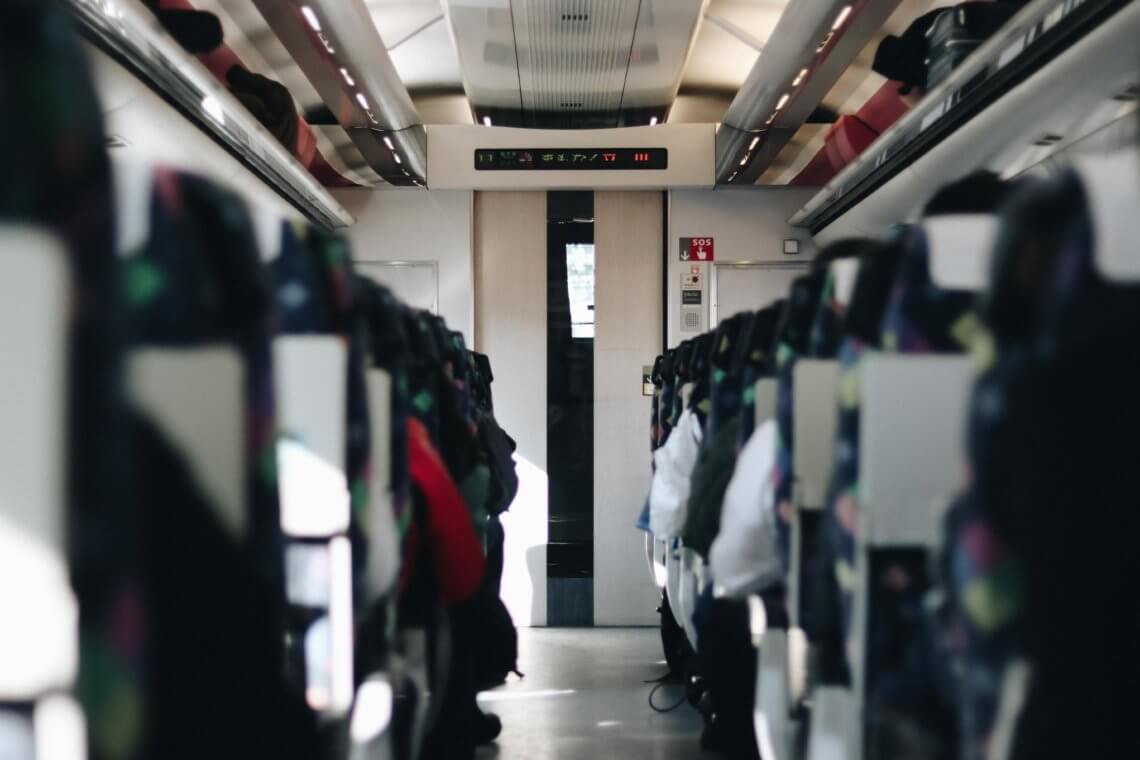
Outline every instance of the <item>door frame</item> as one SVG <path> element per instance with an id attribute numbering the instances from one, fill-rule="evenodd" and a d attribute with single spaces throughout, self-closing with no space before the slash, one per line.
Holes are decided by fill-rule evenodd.
<path id="1" fill-rule="evenodd" d="M 433 290 L 433 303 L 430 313 L 438 315 L 440 303 L 439 290 L 439 260 L 389 260 L 360 258 L 355 261 L 358 268 L 362 265 L 379 266 L 397 269 L 430 268 L 432 272 Z"/>
<path id="2" fill-rule="evenodd" d="M 718 280 L 721 271 L 749 269 L 760 269 L 774 271 L 800 271 L 804 274 L 810 272 L 811 261 L 801 261 L 787 262 L 783 261 L 769 262 L 729 262 L 713 261 L 709 279 L 709 330 L 714 330 L 719 323 L 719 307 Z"/>

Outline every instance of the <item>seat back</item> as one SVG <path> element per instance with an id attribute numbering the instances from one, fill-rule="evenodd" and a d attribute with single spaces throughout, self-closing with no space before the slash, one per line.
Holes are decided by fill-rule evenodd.
<path id="1" fill-rule="evenodd" d="M 77 609 L 67 573 L 65 539 L 66 407 L 68 314 L 72 304 L 64 249 L 54 237 L 30 227 L 0 227 L 0 369 L 0 609 L 4 609 L 4 623 L 0 627 L 0 702 L 33 702 L 53 691 L 69 688 L 76 672 L 78 652 Z"/>

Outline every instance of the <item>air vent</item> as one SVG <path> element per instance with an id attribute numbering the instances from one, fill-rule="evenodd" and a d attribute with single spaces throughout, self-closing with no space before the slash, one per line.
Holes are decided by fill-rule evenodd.
<path id="1" fill-rule="evenodd" d="M 560 102 L 560 108 L 568 110 L 579 109 L 583 108 L 583 102 Z"/>
<path id="2" fill-rule="evenodd" d="M 563 13 L 560 19 L 564 22 L 585 22 L 589 20 L 589 14 L 583 13 Z"/>
<path id="3" fill-rule="evenodd" d="M 1063 136 L 1050 133 L 1047 133 L 1034 142 L 1034 145 L 1043 147 L 1057 144 L 1063 140 Z"/>

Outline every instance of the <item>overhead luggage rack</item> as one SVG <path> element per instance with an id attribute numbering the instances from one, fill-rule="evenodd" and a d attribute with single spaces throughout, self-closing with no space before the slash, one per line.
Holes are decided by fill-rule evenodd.
<path id="1" fill-rule="evenodd" d="M 1039 0 L 1025 8 L 946 79 L 836 177 L 788 221 L 818 234 L 998 101 L 1129 5 L 1132 0 Z M 1126 66 L 1135 68 L 1135 60 L 1119 52 Z"/>
<path id="2" fill-rule="evenodd" d="M 327 227 L 348 227 L 354 219 L 309 172 L 199 63 L 184 51 L 161 30 L 156 19 L 136 0 L 69 0 L 84 36 L 146 83 L 188 119 L 249 168 L 267 184 L 317 224 Z"/>

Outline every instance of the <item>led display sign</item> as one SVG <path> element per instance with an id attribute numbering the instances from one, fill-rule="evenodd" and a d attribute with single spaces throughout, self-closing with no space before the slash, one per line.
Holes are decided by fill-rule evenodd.
<path id="1" fill-rule="evenodd" d="M 547 171 L 664 170 L 668 168 L 668 150 L 664 148 L 534 148 L 530 149 L 477 149 L 474 154 L 475 169 L 482 171 Z"/>

